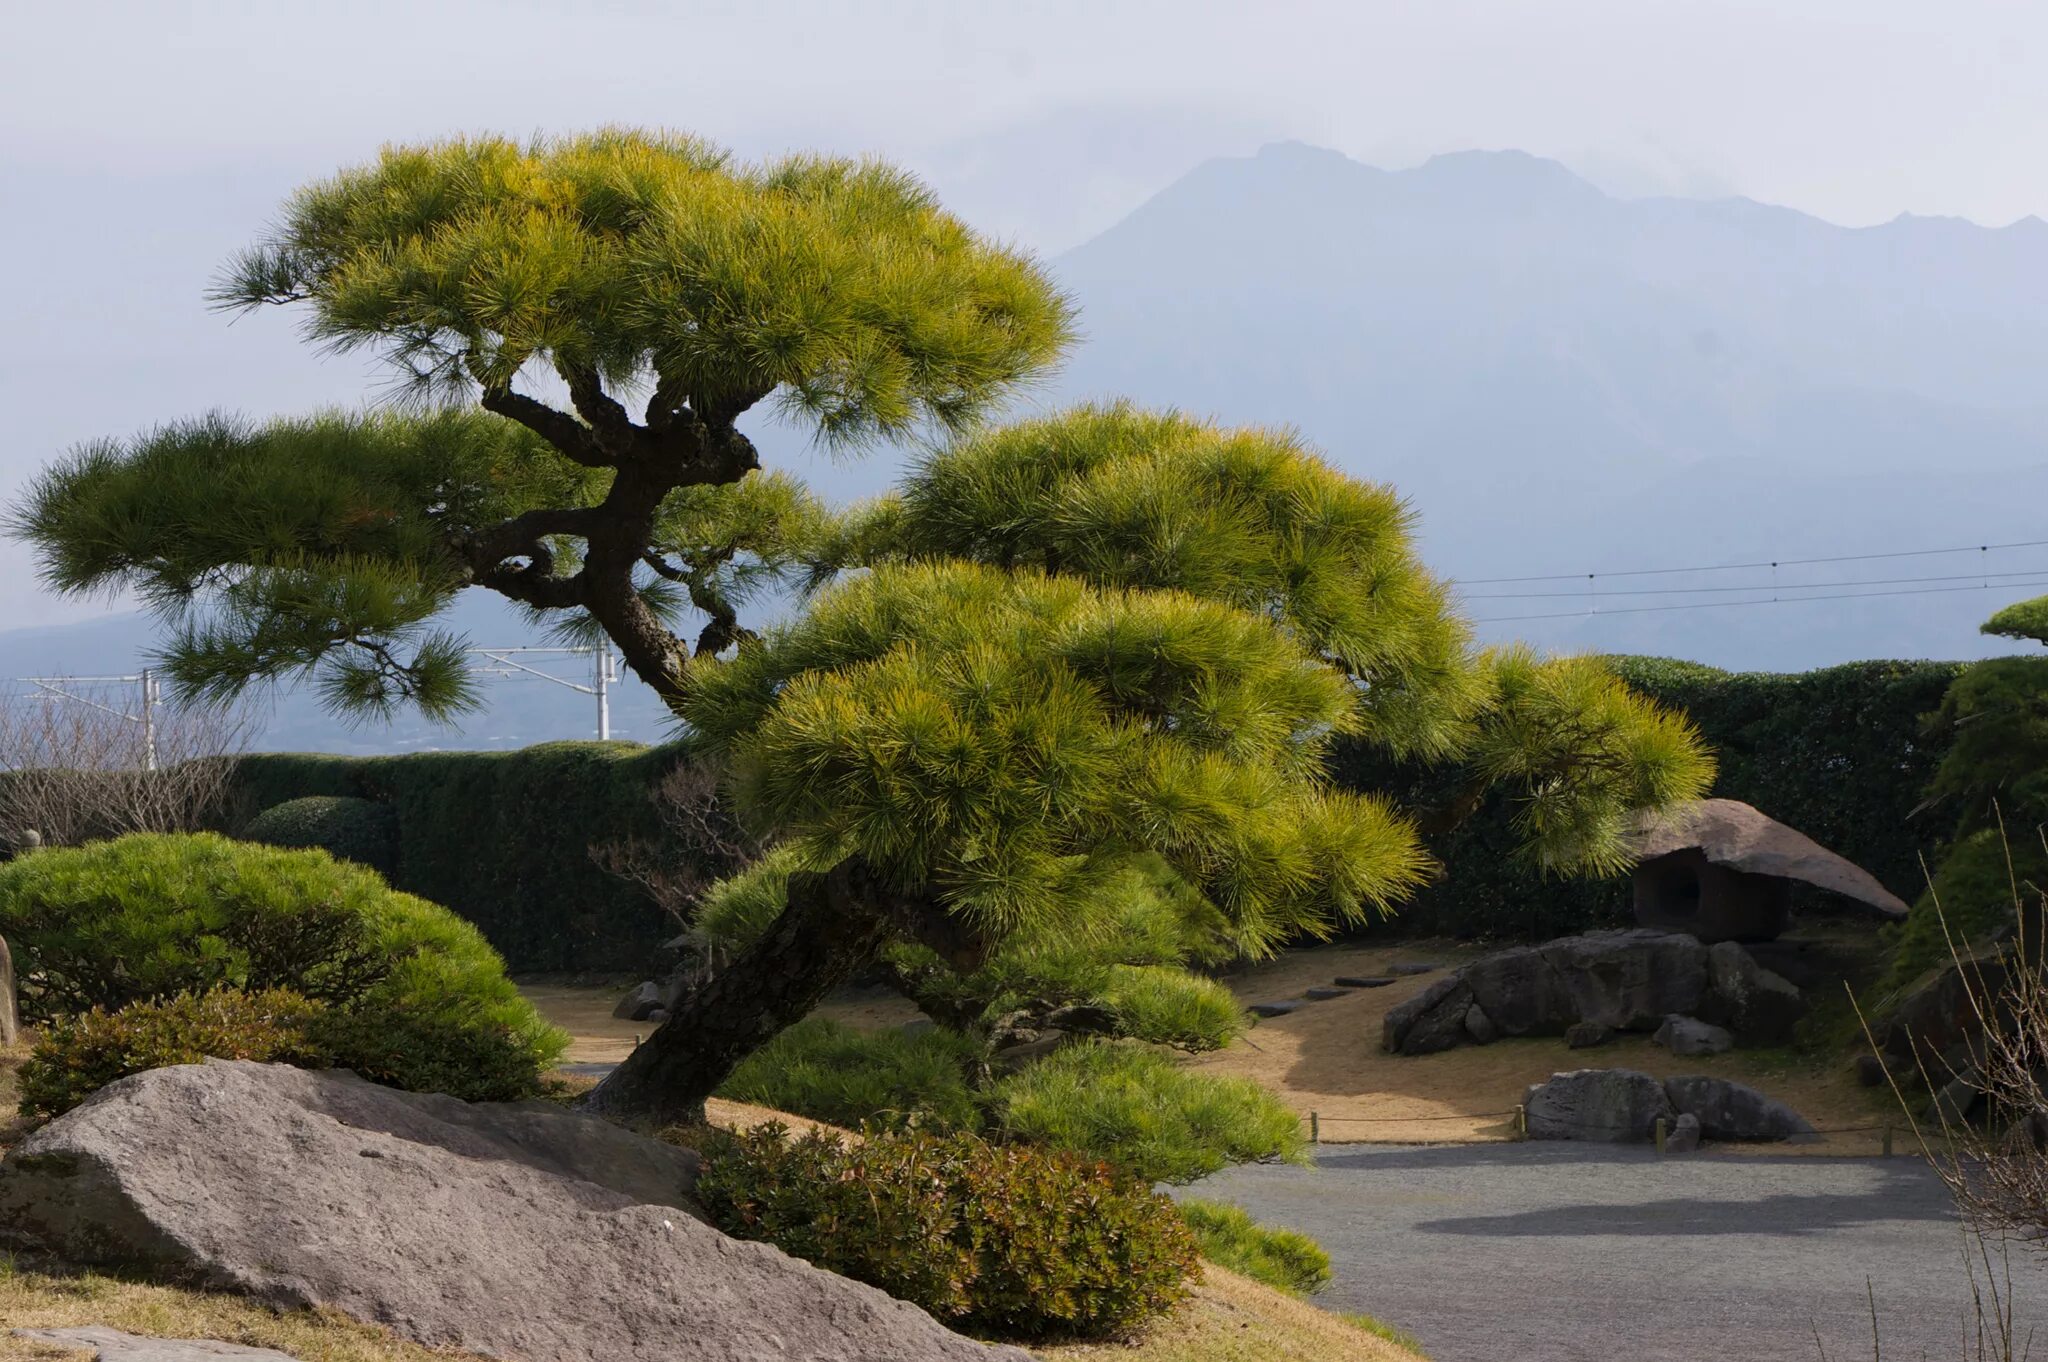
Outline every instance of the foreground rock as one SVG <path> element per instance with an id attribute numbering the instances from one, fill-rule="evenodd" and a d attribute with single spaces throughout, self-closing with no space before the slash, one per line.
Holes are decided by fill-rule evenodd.
<path id="1" fill-rule="evenodd" d="M 1658 1119 L 1666 1121 L 1667 1136 L 1677 1136 L 1683 1149 L 1695 1148 L 1700 1138 L 1740 1142 L 1778 1141 L 1814 1135 L 1813 1127 L 1789 1107 L 1745 1085 L 1709 1076 L 1679 1076 L 1661 1082 L 1646 1073 L 1624 1069 L 1584 1069 L 1554 1074 L 1547 1082 L 1529 1087 L 1524 1098 L 1528 1139 L 1638 1142 L 1653 1139 Z"/>
<path id="2" fill-rule="evenodd" d="M 1674 1014 L 1668 1018 L 1652 1037 L 1653 1042 L 1680 1057 L 1722 1054 L 1733 1047 L 1733 1037 L 1726 1030 L 1692 1018 Z"/>
<path id="3" fill-rule="evenodd" d="M 1688 1016 L 1728 1030 L 1743 1045 L 1784 1042 L 1806 1005 L 1794 986 L 1756 963 L 1738 943 L 1721 943 L 1709 948 L 1690 935 L 1635 929 L 1562 938 L 1540 945 L 1513 948 L 1469 963 L 1385 1013 L 1381 1044 L 1391 1052 L 1414 1055 L 1449 1049 L 1487 1033 L 1506 1036 L 1600 1034 L 1596 1027 L 1614 1031 L 1655 1031 L 1672 1015 Z"/>
<path id="4" fill-rule="evenodd" d="M 1658 1119 L 1670 1121 L 1676 1115 L 1662 1085 L 1648 1074 L 1624 1069 L 1587 1069 L 1556 1074 L 1544 1084 L 1531 1086 L 1524 1098 L 1529 1139 L 1625 1142 L 1652 1139 Z"/>
<path id="5" fill-rule="evenodd" d="M 284 1308 L 330 1306 L 424 1344 L 531 1362 L 600 1357 L 607 1362 L 1027 1362 L 1021 1350 L 988 1347 L 951 1333 L 919 1309 L 758 1244 L 733 1240 L 698 1220 L 690 1208 L 695 1156 L 545 1103 L 477 1104 L 380 1088 L 351 1077 L 239 1061 L 155 1070 L 120 1081 L 27 1139 L 0 1166 L 0 1238 L 45 1248 L 73 1261 L 145 1267 Z"/>
<path id="6" fill-rule="evenodd" d="M 152 1338 L 130 1334 L 104 1325 L 43 1330 L 21 1329 L 13 1331 L 16 1336 L 74 1349 L 90 1349 L 96 1362 L 216 1362 L 220 1359 L 235 1359 L 239 1362 L 295 1362 L 291 1355 L 270 1349 L 206 1340 Z"/>

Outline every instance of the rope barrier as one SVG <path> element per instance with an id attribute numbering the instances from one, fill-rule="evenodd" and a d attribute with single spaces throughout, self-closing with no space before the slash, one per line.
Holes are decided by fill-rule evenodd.
<path id="1" fill-rule="evenodd" d="M 1312 1112 L 1303 1118 L 1314 1128 L 1331 1125 L 1378 1125 L 1454 1121 L 1502 1120 L 1522 1116 L 1522 1108 L 1501 1111 L 1407 1116 L 1359 1117 L 1334 1115 Z M 1814 1127 L 1810 1133 L 1825 1135 L 1832 1134 L 1887 1132 L 1897 1129 L 1897 1123 L 1846 1126 Z M 1611 1129 L 1608 1125 L 1550 1120 L 1547 1124 L 1569 1126 L 1576 1129 L 1593 1130 Z"/>

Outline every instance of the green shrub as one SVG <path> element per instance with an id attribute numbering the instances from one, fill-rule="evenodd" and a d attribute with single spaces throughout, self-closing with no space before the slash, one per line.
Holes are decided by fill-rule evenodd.
<path id="1" fill-rule="evenodd" d="M 567 1039 L 544 1023 L 505 977 L 502 963 L 474 927 L 435 904 L 392 890 L 375 873 L 316 851 L 262 847 L 207 834 L 136 835 L 77 848 L 48 849 L 0 866 L 0 933 L 17 949 L 24 1015 L 34 1020 L 227 987 L 256 992 L 285 987 L 336 1010 L 322 1024 L 339 1062 L 361 1062 L 402 1086 L 432 1088 L 471 1098 L 525 1096 L 537 1089 L 539 1073 L 559 1055 Z"/>
<path id="2" fill-rule="evenodd" d="M 816 1016 L 785 1030 L 746 1059 L 719 1090 L 720 1096 L 842 1126 L 921 1124 L 944 1130 L 973 1129 L 978 1123 L 978 1110 L 966 1076 L 976 1054 L 971 1040 L 941 1028 L 863 1033 Z"/>
<path id="3" fill-rule="evenodd" d="M 1181 1199 L 1177 1205 L 1194 1234 L 1202 1257 L 1228 1270 L 1296 1295 L 1310 1295 L 1323 1290 L 1332 1278 L 1329 1255 L 1312 1238 L 1295 1231 L 1261 1226 L 1239 1207 L 1195 1199 Z"/>
<path id="4" fill-rule="evenodd" d="M 1300 1159 L 1305 1146 L 1299 1117 L 1257 1082 L 1184 1070 L 1163 1052 L 1129 1044 L 1093 1041 L 1069 1046 L 999 1081 L 992 1093 L 996 1127 L 1011 1139 L 1078 1152 L 1110 1163 L 1147 1182 L 1189 1182 L 1234 1163 L 1276 1158 Z"/>
<path id="5" fill-rule="evenodd" d="M 592 858 L 592 846 L 658 838 L 663 828 L 651 793 L 677 759 L 675 748 L 584 741 L 547 743 L 506 752 L 441 752 L 369 757 L 258 753 L 237 759 L 233 777 L 234 803 L 256 811 L 306 796 L 349 796 L 379 802 L 395 813 L 398 843 L 392 886 L 444 905 L 476 925 L 516 972 L 642 970 L 676 932 L 673 920 L 641 888 L 604 871 Z"/>
<path id="6" fill-rule="evenodd" d="M 1108 1337 L 1126 1335 L 1182 1298 L 1198 1265 L 1192 1236 L 1168 1200 L 1106 1167 L 1062 1152 L 994 1146 L 971 1136 L 873 1132 L 847 1143 L 816 1134 L 792 1141 L 778 1124 L 737 1135 L 714 1133 L 703 1140 L 706 1162 L 697 1195 L 715 1224 L 736 1237 L 765 1240 L 821 1267 L 877 1286 L 963 1329 L 1003 1338 Z"/>
<path id="7" fill-rule="evenodd" d="M 53 1117 L 75 1107 L 99 1089 L 120 1078 L 154 1068 L 201 1062 L 205 1058 L 242 1059 L 322 1068 L 325 1056 L 310 1031 L 326 1008 L 284 988 L 253 993 L 223 987 L 203 994 L 181 994 L 163 1001 L 134 1003 L 113 1013 L 99 1008 L 48 1025 L 18 1073 L 21 1110 L 31 1116 Z"/>
<path id="8" fill-rule="evenodd" d="M 388 878 L 395 873 L 398 861 L 397 815 L 389 805 L 371 800 L 342 796 L 308 796 L 286 801 L 264 810 L 239 830 L 241 840 L 288 848 L 322 848 L 335 857 L 373 868 Z"/>
<path id="9" fill-rule="evenodd" d="M 1221 1049 L 1245 1030 L 1247 1014 L 1226 985 L 1173 966 L 1114 966 L 1109 969 L 1098 999 L 1115 1013 L 1119 1034 L 1193 1051 Z"/>

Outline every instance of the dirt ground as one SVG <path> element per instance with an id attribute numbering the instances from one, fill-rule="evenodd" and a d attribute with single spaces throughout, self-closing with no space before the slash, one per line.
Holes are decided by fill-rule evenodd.
<path id="1" fill-rule="evenodd" d="M 1625 1036 L 1596 1049 L 1573 1051 L 1555 1038 L 1508 1040 L 1421 1057 L 1389 1055 L 1380 1048 L 1381 1021 L 1388 1008 L 1429 986 L 1435 973 L 1306 1005 L 1293 1014 L 1263 1020 L 1223 1052 L 1187 1057 L 1189 1067 L 1255 1079 L 1308 1119 L 1313 1112 L 1323 1143 L 1437 1143 L 1516 1139 L 1514 1111 L 1528 1085 L 1561 1070 L 1625 1066 L 1661 1077 L 1701 1073 L 1741 1081 L 1785 1102 L 1823 1131 L 1865 1126 L 1805 1143 L 1741 1146 L 1742 1151 L 1798 1155 L 1867 1155 L 1882 1152 L 1885 1124 L 1895 1125 L 1894 1151 L 1904 1156 L 1914 1144 L 1889 1090 L 1860 1088 L 1845 1057 L 1817 1058 L 1782 1050 L 1737 1052 L 1709 1058 L 1676 1058 L 1641 1036 Z M 1481 952 L 1450 942 L 1408 942 L 1380 947 L 1345 945 L 1301 949 L 1236 974 L 1226 981 L 1245 1004 L 1299 998 L 1309 986 L 1330 984 L 1339 975 L 1379 975 L 1396 962 L 1430 962 L 1449 968 Z M 544 1014 L 573 1035 L 571 1062 L 621 1060 L 648 1024 L 616 1021 L 609 1015 L 623 989 L 536 985 L 525 990 Z M 863 1030 L 898 1025 L 919 1015 L 905 1000 L 883 988 L 842 994 L 820 1012 Z"/>

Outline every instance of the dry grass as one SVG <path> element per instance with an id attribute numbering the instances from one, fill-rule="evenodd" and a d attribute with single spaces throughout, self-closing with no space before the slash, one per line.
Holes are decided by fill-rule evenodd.
<path id="1" fill-rule="evenodd" d="M 1038 1354 L 1050 1362 L 1087 1362 L 1092 1359 L 1117 1359 L 1121 1362 L 1415 1362 L 1423 1355 L 1371 1333 L 1318 1307 L 1212 1265 L 1206 1265 L 1204 1282 L 1184 1306 L 1136 1344 L 1088 1344 L 1044 1348 Z"/>

